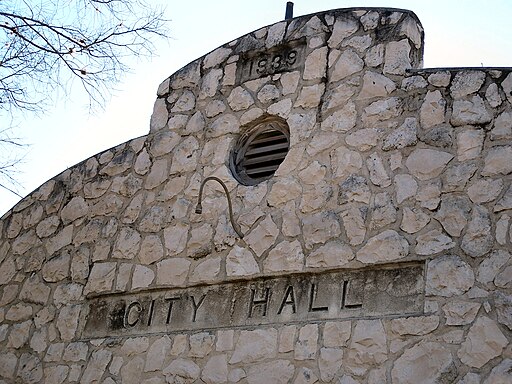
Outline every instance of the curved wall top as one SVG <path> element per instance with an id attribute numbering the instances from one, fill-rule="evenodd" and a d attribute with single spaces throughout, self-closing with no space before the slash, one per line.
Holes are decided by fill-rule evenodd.
<path id="1" fill-rule="evenodd" d="M 422 69 L 423 29 L 413 12 L 394 9 L 361 8 L 334 10 L 276 23 L 241 37 L 192 62 L 160 84 L 148 134 L 93 156 L 42 185 L 0 220 L 0 382 L 159 383 L 406 383 L 427 382 L 494 383 L 511 381 L 512 271 L 510 214 L 512 209 L 512 73 L 507 68 Z M 242 185 L 232 174 L 231 154 L 243 135 L 272 120 L 290 137 L 285 158 L 273 176 L 253 186 Z M 224 190 L 216 181 L 204 186 L 201 215 L 194 213 L 202 180 L 211 175 L 223 180 L 232 199 L 234 219 L 244 236 L 240 239 L 231 225 Z"/>

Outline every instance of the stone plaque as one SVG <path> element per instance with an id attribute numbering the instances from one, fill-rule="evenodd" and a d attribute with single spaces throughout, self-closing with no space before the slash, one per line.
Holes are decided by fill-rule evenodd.
<path id="1" fill-rule="evenodd" d="M 422 313 L 424 301 L 424 265 L 422 263 L 367 270 L 326 272 L 318 274 L 300 274 L 281 277 L 269 277 L 260 279 L 178 289 L 157 290 L 128 294 L 97 297 L 89 301 L 89 313 L 83 335 L 84 338 L 173 332 L 223 328 L 250 327 L 283 323 L 291 323 L 352 318 L 371 318 L 395 315 L 413 315 Z"/>
<path id="2" fill-rule="evenodd" d="M 303 68 L 305 52 L 305 40 L 302 39 L 289 42 L 272 48 L 268 50 L 258 51 L 250 51 L 242 55 L 237 71 L 237 75 L 238 83 L 270 75 L 277 73 L 294 71 Z"/>

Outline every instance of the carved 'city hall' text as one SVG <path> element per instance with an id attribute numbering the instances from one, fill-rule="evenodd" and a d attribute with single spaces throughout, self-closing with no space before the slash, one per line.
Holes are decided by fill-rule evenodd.
<path id="1" fill-rule="evenodd" d="M 423 309 L 423 263 L 398 267 L 367 270 L 330 272 L 318 274 L 304 274 L 281 277 L 263 278 L 255 280 L 179 289 L 158 290 L 133 294 L 98 297 L 89 301 L 89 314 L 83 337 L 94 337 L 148 334 L 154 333 L 260 325 L 362 317 L 380 317 L 389 315 L 420 314 Z"/>

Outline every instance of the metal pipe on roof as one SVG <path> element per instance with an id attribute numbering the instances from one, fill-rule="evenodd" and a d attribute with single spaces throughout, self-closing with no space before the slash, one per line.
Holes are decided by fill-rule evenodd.
<path id="1" fill-rule="evenodd" d="M 287 1 L 286 7 L 285 20 L 289 20 L 293 18 L 293 9 L 294 3 L 289 1 L 288 3 Z"/>

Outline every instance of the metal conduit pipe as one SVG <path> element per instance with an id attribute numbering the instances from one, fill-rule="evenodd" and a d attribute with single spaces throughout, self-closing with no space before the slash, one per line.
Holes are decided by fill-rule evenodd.
<path id="1" fill-rule="evenodd" d="M 288 3 L 287 1 L 285 15 L 285 20 L 289 20 L 293 19 L 293 9 L 294 3 L 289 1 Z"/>
<path id="2" fill-rule="evenodd" d="M 214 180 L 218 182 L 223 188 L 227 199 L 228 205 L 229 215 L 232 226 L 234 230 L 241 239 L 244 236 L 239 225 L 234 221 L 231 200 L 228 189 L 222 180 L 214 176 L 210 176 L 205 178 L 202 182 L 200 186 L 198 198 L 198 202 L 195 209 L 196 214 L 202 214 L 202 205 L 201 205 L 203 189 L 205 184 L 210 180 Z"/>

